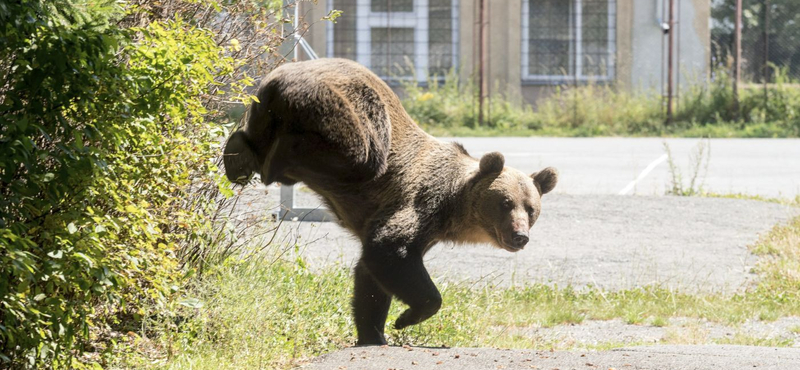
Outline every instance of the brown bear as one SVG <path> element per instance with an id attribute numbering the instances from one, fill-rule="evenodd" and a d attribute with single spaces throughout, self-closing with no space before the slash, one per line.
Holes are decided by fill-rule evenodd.
<path id="1" fill-rule="evenodd" d="M 244 183 L 256 171 L 264 184 L 302 182 L 323 197 L 328 206 L 340 219 L 342 225 L 362 242 L 362 255 L 356 267 L 353 306 L 359 346 L 385 344 L 384 328 L 392 296 L 409 306 L 394 323 L 398 329 L 424 321 L 440 309 L 442 298 L 423 264 L 423 255 L 437 242 L 470 243 L 489 243 L 512 252 L 520 251 L 528 242 L 530 229 L 540 214 L 540 198 L 557 184 L 556 169 L 546 168 L 530 176 L 504 165 L 504 157 L 498 152 L 487 153 L 478 161 L 458 144 L 439 141 L 419 128 L 405 111 L 396 95 L 379 77 L 355 62 L 341 59 L 321 59 L 283 65 L 270 73 L 262 82 L 257 93 L 258 102 L 252 104 L 246 126 L 229 138 L 224 150 L 225 174 L 232 182 Z"/>

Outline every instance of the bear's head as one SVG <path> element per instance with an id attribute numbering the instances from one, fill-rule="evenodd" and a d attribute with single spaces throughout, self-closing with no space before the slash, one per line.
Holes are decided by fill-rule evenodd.
<path id="1" fill-rule="evenodd" d="M 558 173 L 556 169 L 549 167 L 530 175 L 525 174 L 518 170 L 504 166 L 504 157 L 499 152 L 486 153 L 481 159 L 479 167 L 473 179 L 471 202 L 473 220 L 478 223 L 476 231 L 483 234 L 482 239 L 508 251 L 515 252 L 521 250 L 529 242 L 529 231 L 539 216 L 541 208 L 541 196 L 551 191 L 557 183 Z"/>

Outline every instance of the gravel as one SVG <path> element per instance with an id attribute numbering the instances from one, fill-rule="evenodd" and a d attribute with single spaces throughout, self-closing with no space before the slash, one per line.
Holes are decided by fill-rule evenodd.
<path id="1" fill-rule="evenodd" d="M 435 280 L 504 286 L 540 283 L 579 287 L 590 285 L 612 290 L 648 285 L 658 285 L 665 288 L 709 292 L 733 292 L 751 284 L 756 276 L 752 271 L 757 259 L 747 248 L 776 225 L 783 223 L 800 213 L 800 208 L 751 200 L 694 197 L 591 195 L 552 194 L 544 197 L 542 214 L 531 233 L 531 241 L 523 251 L 511 253 L 486 245 L 466 246 L 440 245 L 432 249 L 425 261 Z M 297 241 L 301 246 L 300 253 L 314 269 L 339 264 L 351 268 L 360 254 L 360 243 L 334 222 L 285 222 L 279 231 L 280 239 Z M 276 188 L 250 187 L 245 189 L 236 210 L 240 218 L 253 218 L 253 214 L 263 215 L 278 203 Z M 319 206 L 313 194 L 300 190 L 296 199 L 307 206 Z"/>
<path id="2" fill-rule="evenodd" d="M 748 369 L 795 370 L 800 368 L 800 350 L 793 349 L 734 346 L 659 346 L 625 348 L 609 351 L 551 351 L 511 350 L 484 348 L 431 348 L 409 347 L 357 347 L 344 349 L 318 358 L 301 368 L 310 370 L 335 369 L 383 370 L 437 369 L 442 370 L 504 369 L 508 370 L 531 369 L 561 370 L 576 369 L 592 370 L 596 369 L 645 370 L 666 369 L 695 370 L 739 370 Z"/>

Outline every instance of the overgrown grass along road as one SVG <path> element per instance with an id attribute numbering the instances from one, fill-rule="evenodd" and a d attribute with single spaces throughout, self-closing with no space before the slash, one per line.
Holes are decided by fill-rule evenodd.
<path id="1" fill-rule="evenodd" d="M 352 284 L 349 269 L 331 268 L 319 273 L 310 272 L 301 259 L 290 260 L 266 254 L 246 261 L 229 260 L 195 280 L 189 290 L 197 302 L 181 308 L 180 315 L 169 320 L 153 320 L 145 332 L 155 333 L 151 338 L 142 338 L 129 333 L 114 356 L 117 366 L 180 369 L 261 368 L 289 368 L 317 355 L 352 345 L 355 340 L 350 305 Z M 570 344 L 534 340 L 510 329 L 522 327 L 550 327 L 562 324 L 579 324 L 585 320 L 621 319 L 628 324 L 669 327 L 671 320 L 693 318 L 734 326 L 749 320 L 773 321 L 784 316 L 800 316 L 800 216 L 785 225 L 777 226 L 750 249 L 761 258 L 756 268 L 760 278 L 759 282 L 745 291 L 733 295 L 707 294 L 694 295 L 652 286 L 614 292 L 591 288 L 554 287 L 539 285 L 508 288 L 480 287 L 438 282 L 444 298 L 443 310 L 425 323 L 400 331 L 386 328 L 391 345 L 456 346 L 489 346 L 519 348 L 569 348 Z M 731 343 L 778 346 L 792 343 L 738 333 L 723 343 Z M 696 343 L 699 339 L 694 335 L 672 331 L 662 341 L 666 343 Z M 395 301 L 389 316 L 389 326 L 405 307 Z M 612 342 L 593 344 L 592 349 L 617 347 L 624 344 Z"/>
<path id="2" fill-rule="evenodd" d="M 547 98 L 538 101 L 536 109 L 522 105 L 500 94 L 495 94 L 487 101 L 482 126 L 478 122 L 477 88 L 468 81 L 460 81 L 457 74 L 452 72 L 440 80 L 430 80 L 424 87 L 414 81 L 403 86 L 403 105 L 414 120 L 429 133 L 435 136 L 666 136 L 689 137 L 800 137 L 800 89 L 780 69 L 776 71 L 776 82 L 765 95 L 762 88 L 747 88 L 741 90 L 739 109 L 735 109 L 730 79 L 723 69 L 714 72 L 714 81 L 696 84 L 682 92 L 675 105 L 673 122 L 665 123 L 666 118 L 663 99 L 656 91 L 633 93 L 618 90 L 608 85 L 592 84 L 577 86 L 554 87 Z"/>

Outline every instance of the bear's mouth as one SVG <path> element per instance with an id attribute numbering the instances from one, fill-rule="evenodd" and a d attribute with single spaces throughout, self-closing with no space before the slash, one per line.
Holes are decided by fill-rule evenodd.
<path id="1" fill-rule="evenodd" d="M 516 247 L 511 243 L 506 241 L 501 232 L 495 228 L 494 230 L 495 238 L 494 238 L 496 242 L 497 246 L 510 252 L 518 252 L 525 248 L 524 246 L 520 247 Z"/>

